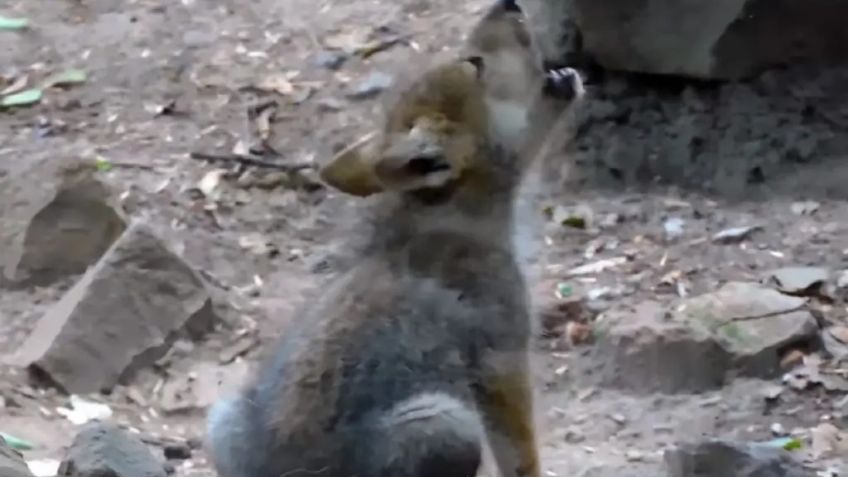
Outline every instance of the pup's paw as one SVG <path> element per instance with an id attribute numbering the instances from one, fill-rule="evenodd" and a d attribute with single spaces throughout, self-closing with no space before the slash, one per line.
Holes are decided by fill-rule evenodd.
<path id="1" fill-rule="evenodd" d="M 585 91 L 583 81 L 578 72 L 572 68 L 567 67 L 548 70 L 546 76 L 545 87 L 545 93 L 558 99 L 571 100 L 576 99 L 584 95 Z"/>

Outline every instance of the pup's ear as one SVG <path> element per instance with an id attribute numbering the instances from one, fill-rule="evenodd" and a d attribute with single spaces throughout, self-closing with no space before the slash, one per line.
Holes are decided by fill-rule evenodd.
<path id="1" fill-rule="evenodd" d="M 364 197 L 381 192 L 383 189 L 374 172 L 375 158 L 378 143 L 377 134 L 372 132 L 358 140 L 338 153 L 329 163 L 322 167 L 319 173 L 321 179 L 328 185 L 342 192 L 359 197 Z"/>

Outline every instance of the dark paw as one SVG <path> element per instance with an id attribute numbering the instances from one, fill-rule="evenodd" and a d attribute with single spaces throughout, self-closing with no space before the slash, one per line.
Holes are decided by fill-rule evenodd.
<path id="1" fill-rule="evenodd" d="M 569 100 L 577 98 L 583 95 L 585 91 L 582 79 L 577 71 L 572 68 L 567 67 L 549 70 L 547 73 L 544 89 L 545 94 L 561 99 Z"/>

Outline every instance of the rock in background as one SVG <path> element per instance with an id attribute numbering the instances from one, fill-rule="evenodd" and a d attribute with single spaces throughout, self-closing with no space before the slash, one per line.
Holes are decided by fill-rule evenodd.
<path id="1" fill-rule="evenodd" d="M 0 436 L 0 476 L 5 477 L 33 477 L 28 467 L 21 454 L 10 447 L 6 442 L 2 436 Z"/>
<path id="2" fill-rule="evenodd" d="M 807 61 L 828 62 L 848 60 L 848 33 L 842 21 L 848 16 L 848 4 L 839 1 L 819 0 L 800 2 L 790 0 L 656 1 L 633 2 L 626 0 L 541 0 L 551 13 L 560 12 L 563 16 L 552 16 L 548 21 L 552 32 L 562 31 L 565 24 L 575 24 L 580 33 L 580 53 L 591 58 L 605 68 L 629 72 L 680 75 L 705 79 L 735 80 L 749 78 L 771 67 Z M 534 4 L 534 0 L 524 0 L 528 4 Z"/>
<path id="3" fill-rule="evenodd" d="M 730 282 L 714 292 L 688 299 L 673 309 L 666 309 L 650 302 L 633 307 L 624 306 L 612 310 L 597 327 L 598 344 L 595 350 L 595 361 L 602 364 L 601 379 L 605 384 L 638 392 L 700 392 L 721 387 L 727 379 L 736 374 L 759 378 L 773 378 L 780 374 L 781 350 L 814 342 L 819 338 L 819 328 L 803 298 L 788 296 L 759 284 Z"/>
<path id="4" fill-rule="evenodd" d="M 86 393 L 108 390 L 130 373 L 153 363 L 165 353 L 173 341 L 183 333 L 195 338 L 210 328 L 216 319 L 212 309 L 212 303 L 201 279 L 146 226 L 135 222 L 97 264 L 89 270 L 71 290 L 42 317 L 16 357 L 17 362 L 47 376 L 67 392 Z"/>
<path id="5" fill-rule="evenodd" d="M 0 180 L 0 273 L 0 284 L 7 281 L 23 285 L 46 286 L 60 278 L 82 273 L 99 259 L 126 228 L 124 216 L 108 187 L 95 178 L 95 164 L 77 163 L 69 164 L 40 162 L 19 170 Z"/>
<path id="6" fill-rule="evenodd" d="M 824 0 L 809 2 L 746 0 L 720 1 L 629 2 L 622 0 L 524 0 L 548 57 L 571 64 L 600 66 L 602 71 L 590 75 L 589 98 L 574 125 L 578 138 L 555 157 L 569 157 L 561 172 L 570 184 L 585 183 L 613 186 L 650 183 L 659 180 L 727 195 L 743 194 L 761 184 L 846 197 L 844 182 L 848 174 L 833 174 L 833 168 L 826 166 L 813 178 L 796 177 L 795 169 L 810 169 L 810 163 L 829 164 L 848 149 L 848 93 L 843 86 L 848 82 L 848 32 L 839 20 L 848 17 L 848 4 Z M 791 176 L 793 184 L 783 184 L 782 177 Z"/>
<path id="7" fill-rule="evenodd" d="M 74 439 L 59 469 L 58 475 L 64 477 L 166 477 L 166 472 L 163 463 L 154 457 L 144 443 L 112 424 L 96 422 L 85 426 Z"/>

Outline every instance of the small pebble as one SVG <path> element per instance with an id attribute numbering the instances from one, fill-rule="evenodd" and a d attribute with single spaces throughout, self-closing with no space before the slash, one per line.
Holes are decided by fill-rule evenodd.
<path id="1" fill-rule="evenodd" d="M 635 450 L 628 450 L 625 454 L 626 459 L 631 462 L 640 462 L 644 460 L 644 454 L 639 451 Z"/>
<path id="2" fill-rule="evenodd" d="M 672 240 L 678 238 L 683 235 L 684 231 L 684 223 L 683 219 L 676 217 L 672 217 L 665 221 L 663 225 L 665 236 L 667 240 Z"/>
<path id="3" fill-rule="evenodd" d="M 318 53 L 313 59 L 313 63 L 317 66 L 332 70 L 337 70 L 344 64 L 347 58 L 343 53 L 325 50 Z"/>
<path id="4" fill-rule="evenodd" d="M 189 444 L 185 443 L 186 444 L 170 444 L 166 445 L 163 449 L 164 457 L 169 460 L 183 460 L 190 459 L 192 454 L 191 448 Z"/>
<path id="5" fill-rule="evenodd" d="M 627 423 L 627 420 L 625 416 L 621 414 L 613 414 L 609 416 L 613 421 L 620 425 L 623 425 Z"/>
<path id="6" fill-rule="evenodd" d="M 582 433 L 579 428 L 575 426 L 572 426 L 565 430 L 564 437 L 565 442 L 572 444 L 577 444 L 585 441 L 585 437 Z"/>
<path id="7" fill-rule="evenodd" d="M 390 75 L 379 71 L 372 73 L 366 78 L 353 86 L 351 90 L 347 95 L 350 99 L 360 100 L 373 97 L 379 94 L 393 84 L 394 78 Z"/>
<path id="8" fill-rule="evenodd" d="M 778 437 L 786 436 L 787 434 L 785 427 L 782 424 L 778 423 L 773 423 L 770 427 L 772 434 Z"/>

